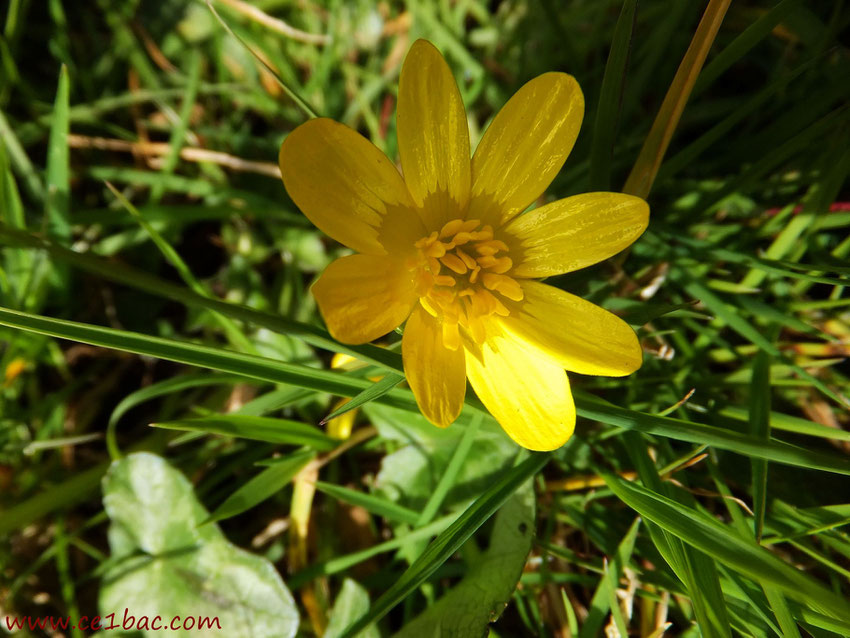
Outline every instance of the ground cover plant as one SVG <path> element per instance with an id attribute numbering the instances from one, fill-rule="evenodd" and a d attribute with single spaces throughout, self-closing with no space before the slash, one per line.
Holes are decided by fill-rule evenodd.
<path id="1" fill-rule="evenodd" d="M 75 3 L 9 0 L 0 17 L 0 625 L 21 635 L 422 636 L 848 636 L 850 559 L 850 426 L 846 361 L 850 340 L 850 201 L 846 185 L 850 164 L 850 13 L 843 2 L 697 0 L 313 2 L 243 0 Z M 316 227 L 289 180 L 302 154 L 277 164 L 281 145 L 296 128 L 319 115 L 357 130 L 394 164 L 406 162 L 399 78 L 407 52 L 421 39 L 433 44 L 456 82 L 473 153 L 499 111 L 531 79 L 552 72 L 571 74 L 584 95 L 584 118 L 567 161 L 524 218 L 563 198 L 602 190 L 649 203 L 649 228 L 598 263 L 533 276 L 612 312 L 637 332 L 643 365 L 627 377 L 569 374 L 578 419 L 568 441 L 517 437 L 496 397 L 518 392 L 513 380 L 484 366 L 451 413 L 422 410 L 421 374 L 403 364 L 403 325 L 371 343 L 347 344 L 324 307 L 326 326 L 311 287 L 330 264 L 352 253 Z M 543 410 L 561 404 L 530 370 L 521 390 Z M 524 422 L 530 433 L 550 426 Z M 545 112 L 540 100 L 526 117 Z"/>

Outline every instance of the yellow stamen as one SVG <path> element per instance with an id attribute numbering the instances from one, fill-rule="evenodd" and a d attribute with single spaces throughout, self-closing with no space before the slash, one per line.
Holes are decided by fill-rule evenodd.
<path id="1" fill-rule="evenodd" d="M 482 281 L 485 287 L 491 290 L 498 292 L 509 299 L 516 301 L 522 300 L 523 296 L 522 290 L 519 284 L 513 279 L 505 275 L 487 272 L 483 274 Z"/>
<path id="2" fill-rule="evenodd" d="M 455 235 L 461 228 L 464 222 L 460 219 L 455 219 L 446 223 L 443 227 L 439 234 L 439 238 L 446 238 Z"/>
<path id="3" fill-rule="evenodd" d="M 467 272 L 468 268 L 464 261 L 455 254 L 447 254 L 440 259 L 442 263 L 457 274 L 464 274 Z"/>
<path id="4" fill-rule="evenodd" d="M 468 269 L 475 269 L 477 265 L 476 260 L 467 254 L 461 249 L 457 249 L 456 252 L 457 256 L 461 259 Z"/>
<path id="5" fill-rule="evenodd" d="M 521 301 L 523 297 L 522 286 L 509 274 L 513 267 L 513 260 L 505 254 L 508 250 L 507 244 L 495 238 L 492 226 L 480 226 L 480 220 L 453 219 L 443 225 L 439 231 L 434 231 L 414 243 L 419 255 L 408 262 L 408 266 L 418 271 L 414 276 L 422 307 L 440 321 L 443 345 L 452 351 L 462 346 L 462 336 L 481 344 L 486 336 L 486 318 L 490 316 L 510 316 L 510 309 L 505 300 Z M 443 266 L 451 274 L 440 274 Z"/>

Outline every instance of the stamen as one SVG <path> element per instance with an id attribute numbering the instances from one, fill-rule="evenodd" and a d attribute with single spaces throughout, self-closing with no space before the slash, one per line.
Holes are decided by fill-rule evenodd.
<path id="1" fill-rule="evenodd" d="M 462 338 L 469 338 L 481 344 L 486 336 L 486 318 L 490 316 L 508 317 L 511 313 L 504 300 L 521 301 L 524 294 L 519 283 L 509 275 L 514 263 L 508 255 L 508 245 L 494 238 L 493 226 L 487 225 L 480 227 L 480 220 L 453 219 L 443 225 L 439 231 L 434 231 L 414 243 L 419 254 L 406 262 L 407 267 L 416 271 L 414 278 L 422 307 L 440 321 L 442 345 L 451 350 L 457 350 L 462 344 Z"/>
<path id="2" fill-rule="evenodd" d="M 472 233 L 463 231 L 456 233 L 452 241 L 452 245 L 457 246 L 464 245 L 473 239 Z"/>
<path id="3" fill-rule="evenodd" d="M 439 234 L 439 238 L 446 238 L 454 235 L 460 230 L 463 225 L 463 220 L 459 219 L 455 219 L 446 223 L 443 227 Z"/>
<path id="4" fill-rule="evenodd" d="M 461 259 L 468 269 L 475 269 L 477 265 L 476 260 L 467 254 L 461 249 L 457 249 L 456 252 L 457 256 Z"/>
<path id="5" fill-rule="evenodd" d="M 465 274 L 468 269 L 465 261 L 454 254 L 447 254 L 440 259 L 442 263 L 457 274 Z"/>
<path id="6" fill-rule="evenodd" d="M 429 257 L 439 258 L 443 257 L 446 253 L 446 246 L 439 242 L 435 242 L 427 247 L 425 250 L 425 254 Z"/>
<path id="7" fill-rule="evenodd" d="M 522 289 L 517 281 L 505 275 L 487 272 L 482 275 L 482 280 L 486 288 L 493 290 L 514 301 L 521 301 L 523 297 Z"/>
<path id="8" fill-rule="evenodd" d="M 498 274 L 502 274 L 508 272 L 512 267 L 513 263 L 511 259 L 507 256 L 503 256 L 496 259 L 494 264 L 489 267 L 490 272 Z"/>

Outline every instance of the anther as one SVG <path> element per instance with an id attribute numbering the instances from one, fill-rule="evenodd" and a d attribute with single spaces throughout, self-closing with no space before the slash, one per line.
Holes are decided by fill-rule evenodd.
<path id="1" fill-rule="evenodd" d="M 477 264 L 476 260 L 467 254 L 461 249 L 457 249 L 456 252 L 457 256 L 461 259 L 468 269 L 472 269 L 476 268 Z"/>
<path id="2" fill-rule="evenodd" d="M 440 258 L 446 254 L 446 246 L 440 242 L 435 242 L 426 248 L 425 253 L 428 257 Z"/>
<path id="3" fill-rule="evenodd" d="M 522 288 L 517 281 L 505 275 L 487 272 L 483 273 L 482 280 L 486 288 L 498 292 L 507 298 L 516 301 L 521 301 L 523 298 Z"/>
<path id="4" fill-rule="evenodd" d="M 468 269 L 463 260 L 455 254 L 446 254 L 441 258 L 441 262 L 447 267 L 458 274 L 465 274 Z"/>
<path id="5" fill-rule="evenodd" d="M 508 256 L 504 256 L 497 259 L 494 265 L 489 268 L 490 272 L 497 274 L 502 274 L 508 272 L 512 268 L 513 264 L 512 260 Z"/>
<path id="6" fill-rule="evenodd" d="M 460 230 L 463 225 L 463 220 L 459 219 L 455 219 L 446 223 L 442 228 L 439 234 L 439 238 L 446 238 L 451 236 L 455 234 Z"/>

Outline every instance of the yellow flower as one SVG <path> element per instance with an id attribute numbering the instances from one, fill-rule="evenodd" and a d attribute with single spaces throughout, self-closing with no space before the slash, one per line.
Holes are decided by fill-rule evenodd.
<path id="1" fill-rule="evenodd" d="M 285 139 L 279 155 L 284 184 L 293 201 L 320 230 L 358 253 L 331 262 L 312 290 L 330 332 L 339 341 L 351 344 L 368 343 L 406 322 L 402 343 L 404 371 L 422 413 L 434 424 L 445 428 L 460 415 L 468 379 L 485 406 L 519 445 L 534 450 L 551 450 L 563 445 L 573 432 L 576 412 L 565 369 L 588 375 L 623 376 L 640 368 L 643 354 L 634 331 L 617 316 L 563 290 L 532 280 L 581 269 L 616 254 L 637 239 L 647 227 L 649 210 L 643 199 L 618 193 L 591 193 L 568 197 L 520 214 L 540 197 L 562 166 L 579 133 L 585 99 L 574 77 L 563 73 L 546 73 L 526 83 L 504 106 L 487 129 L 471 160 L 467 121 L 459 90 L 445 61 L 434 46 L 421 39 L 412 46 L 404 62 L 399 83 L 397 130 L 403 178 L 390 160 L 359 133 L 332 120 L 318 117 L 298 127 Z"/>

